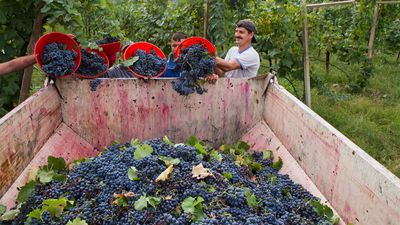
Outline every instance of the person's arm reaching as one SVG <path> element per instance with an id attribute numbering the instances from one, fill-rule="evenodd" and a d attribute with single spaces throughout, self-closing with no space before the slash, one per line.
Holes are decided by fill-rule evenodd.
<path id="1" fill-rule="evenodd" d="M 36 63 L 35 55 L 29 55 L 27 56 L 19 57 L 15 59 L 8 61 L 9 62 L 0 63 L 0 75 L 6 74 L 24 69 L 29 66 L 30 66 Z"/>
<path id="2" fill-rule="evenodd" d="M 229 61 L 227 61 L 221 58 L 217 57 L 215 59 L 216 66 L 220 69 L 225 72 L 233 70 L 240 69 L 241 67 L 241 66 L 238 61 L 239 60 L 233 59 L 232 59 Z"/>

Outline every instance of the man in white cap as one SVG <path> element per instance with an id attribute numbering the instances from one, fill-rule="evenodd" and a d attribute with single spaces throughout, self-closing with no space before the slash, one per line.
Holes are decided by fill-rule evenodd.
<path id="1" fill-rule="evenodd" d="M 248 78 L 255 77 L 257 73 L 260 66 L 260 60 L 259 55 L 255 49 L 253 48 L 251 44 L 256 42 L 255 34 L 256 30 L 254 23 L 250 19 L 245 19 L 239 21 L 236 26 L 235 33 L 236 42 L 237 46 L 231 48 L 224 59 L 216 57 L 215 62 L 216 62 L 217 70 L 218 75 L 222 76 L 223 75 L 228 78 Z M 223 71 L 218 71 L 218 69 Z"/>

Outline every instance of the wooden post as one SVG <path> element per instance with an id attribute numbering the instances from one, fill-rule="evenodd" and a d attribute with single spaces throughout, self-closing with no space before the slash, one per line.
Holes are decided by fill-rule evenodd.
<path id="1" fill-rule="evenodd" d="M 205 0 L 204 16 L 204 29 L 203 34 L 204 38 L 208 39 L 207 38 L 208 24 L 208 0 Z"/>
<path id="2" fill-rule="evenodd" d="M 326 50 L 326 58 L 325 62 L 326 70 L 326 74 L 329 75 L 330 69 L 330 54 L 329 50 Z"/>
<path id="3" fill-rule="evenodd" d="M 341 5 L 346 4 L 353 3 L 356 1 L 352 0 L 345 0 L 347 1 L 331 2 L 320 3 L 314 4 L 310 4 L 306 6 L 309 8 L 314 8 L 312 9 L 323 7 L 327 7 Z"/>
<path id="4" fill-rule="evenodd" d="M 377 25 L 379 11 L 379 7 L 377 3 L 374 8 L 374 13 L 372 23 L 372 27 L 371 27 L 369 43 L 368 50 L 368 59 L 371 60 L 373 56 L 374 46 L 374 42 Z"/>
<path id="5" fill-rule="evenodd" d="M 41 13 L 40 11 L 44 4 L 44 2 L 40 1 L 36 10 L 36 13 L 33 26 L 33 30 L 30 39 L 27 49 L 27 54 L 30 55 L 34 53 L 34 46 L 40 36 L 42 27 L 42 22 L 43 18 Z M 30 89 L 31 81 L 33 70 L 33 65 L 24 69 L 23 78 L 20 93 L 19 99 L 19 103 L 23 102 L 25 100 L 29 97 L 29 93 Z"/>
<path id="6" fill-rule="evenodd" d="M 308 38 L 308 31 L 307 10 L 307 5 L 306 0 L 303 0 L 303 6 L 304 10 L 303 14 L 304 18 L 303 37 L 303 41 L 304 53 L 303 57 L 304 61 L 304 96 L 305 104 L 309 107 L 311 108 L 311 101 L 310 80 L 309 59 Z"/>

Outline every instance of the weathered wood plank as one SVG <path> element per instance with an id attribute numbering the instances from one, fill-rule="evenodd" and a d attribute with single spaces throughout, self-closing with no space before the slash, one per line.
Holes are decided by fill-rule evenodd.
<path id="1" fill-rule="evenodd" d="M 272 131 L 267 125 L 264 120 L 263 120 L 258 123 L 248 132 L 241 139 L 245 141 L 250 145 L 250 151 L 261 152 L 265 150 L 271 150 L 273 153 L 274 159 L 272 160 L 277 161 L 279 157 L 282 159 L 283 165 L 279 172 L 281 174 L 286 174 L 296 183 L 300 184 L 305 189 L 315 196 L 321 199 L 321 202 L 331 207 L 330 203 L 328 201 L 318 189 L 312 181 L 307 175 L 296 161 L 291 155 L 286 148 L 275 135 Z M 340 224 L 345 224 L 341 219 Z M 334 213 L 338 216 L 337 212 Z"/>
<path id="2" fill-rule="evenodd" d="M 394 175 L 347 138 L 301 102 L 277 84 L 268 89 L 264 114 L 265 121 L 289 152 L 297 161 L 313 182 L 329 201 L 346 223 L 363 224 L 398 224 L 400 220 L 400 180 Z"/>
<path id="3" fill-rule="evenodd" d="M 63 97 L 62 108 L 64 122 L 88 142 L 99 148 L 111 144 L 113 140 L 128 141 L 134 137 L 145 139 L 160 137 L 167 135 L 173 140 L 179 142 L 184 141 L 189 135 L 194 135 L 217 145 L 223 142 L 228 143 L 235 141 L 245 132 L 261 120 L 261 98 L 264 82 L 258 80 L 236 79 L 220 79 L 216 84 L 208 85 L 208 92 L 202 95 L 194 94 L 187 96 L 181 96 L 172 89 L 171 79 L 148 80 L 128 79 L 102 79 L 96 91 L 91 91 L 88 80 L 59 80 L 57 84 Z"/>
<path id="4" fill-rule="evenodd" d="M 30 180 L 40 166 L 47 165 L 47 160 L 48 156 L 61 157 L 65 159 L 66 163 L 70 163 L 74 160 L 97 155 L 98 151 L 92 146 L 80 137 L 67 126 L 62 122 L 56 131 L 48 140 L 12 185 L 0 200 L 0 204 L 3 204 L 10 208 L 15 206 L 15 201 L 19 192 L 17 188 L 22 186 Z"/>
<path id="5" fill-rule="evenodd" d="M 2 140 L 0 144 L 0 195 L 1 197 L 24 169 L 47 140 L 61 122 L 61 105 L 60 98 L 54 86 L 50 86 L 40 90 L 10 112 L 0 119 L 0 136 Z"/>

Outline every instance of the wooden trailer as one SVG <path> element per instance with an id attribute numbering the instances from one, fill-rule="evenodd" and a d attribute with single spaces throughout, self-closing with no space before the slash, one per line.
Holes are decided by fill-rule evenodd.
<path id="1" fill-rule="evenodd" d="M 330 204 L 342 220 L 341 223 L 366 224 L 400 224 L 400 180 L 394 175 L 310 109 L 275 82 L 268 85 L 270 79 L 264 76 L 251 79 L 219 79 L 216 84 L 206 85 L 208 92 L 202 95 L 194 94 L 187 97 L 178 95 L 172 88 L 170 79 L 145 80 L 131 79 L 102 79 L 95 91 L 91 89 L 89 80 L 62 79 L 51 85 L 40 90 L 12 111 L 0 119 L 0 194 L 1 198 L 0 203 L 12 208 L 17 195 L 17 189 L 31 178 L 38 166 L 45 164 L 49 155 L 64 157 L 67 161 L 97 154 L 99 150 L 117 140 L 124 142 L 133 138 L 146 139 L 167 136 L 175 142 L 184 142 L 191 134 L 216 146 L 222 143 L 232 143 L 241 138 L 251 144 L 251 150 L 258 151 L 269 149 L 273 150 L 275 156 L 280 156 L 284 163 L 281 173 L 285 173 L 312 193 Z"/>

